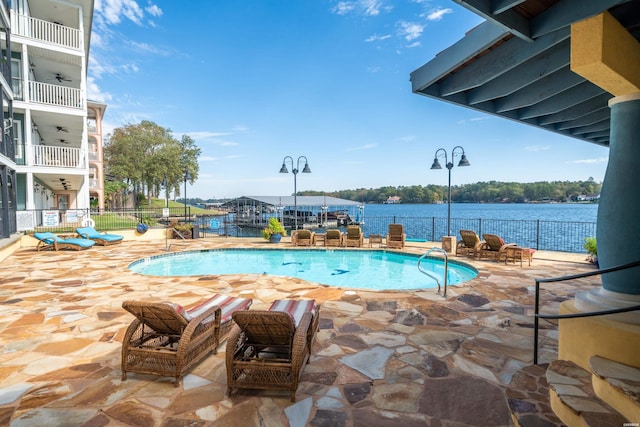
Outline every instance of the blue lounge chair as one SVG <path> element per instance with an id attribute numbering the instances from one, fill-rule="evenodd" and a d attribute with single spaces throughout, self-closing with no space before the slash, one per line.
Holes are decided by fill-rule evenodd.
<path id="1" fill-rule="evenodd" d="M 115 234 L 111 234 L 101 233 L 96 230 L 92 227 L 82 227 L 76 229 L 76 233 L 85 239 L 89 239 L 95 241 L 98 245 L 102 245 L 104 246 L 119 243 L 123 240 L 124 236 Z"/>
<path id="2" fill-rule="evenodd" d="M 94 241 L 80 238 L 72 238 L 64 239 L 49 232 L 40 232 L 38 233 L 34 233 L 33 237 L 39 240 L 36 249 L 38 251 L 46 249 L 52 249 L 57 251 L 63 249 L 67 249 L 80 250 L 92 247 L 95 243 Z"/>

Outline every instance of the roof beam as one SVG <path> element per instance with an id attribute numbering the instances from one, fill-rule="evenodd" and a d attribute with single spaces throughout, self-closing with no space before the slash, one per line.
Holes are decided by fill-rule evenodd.
<path id="1" fill-rule="evenodd" d="M 572 107 L 569 107 L 557 113 L 543 117 L 538 121 L 542 125 L 547 125 L 576 119 L 597 110 L 601 108 L 608 108 L 608 100 L 612 98 L 612 95 L 608 93 L 604 93 L 594 97 Z"/>
<path id="2" fill-rule="evenodd" d="M 573 135 L 582 135 L 587 134 L 593 132 L 597 132 L 606 130 L 610 129 L 610 119 L 607 119 L 592 125 L 584 127 L 578 128 L 570 132 L 572 136 Z"/>
<path id="3" fill-rule="evenodd" d="M 491 22 L 486 21 L 476 27 L 460 40 L 448 48 L 436 55 L 436 57 L 421 67 L 413 71 L 410 75 L 410 80 L 412 84 L 412 92 L 416 93 L 448 74 L 454 69 L 466 62 L 474 56 L 487 49 L 508 34 L 504 29 L 497 26 Z"/>
<path id="4" fill-rule="evenodd" d="M 533 41 L 530 35 L 530 23 L 525 17 L 508 8 L 502 12 L 497 14 L 494 11 L 491 0 L 453 0 L 457 3 L 501 27 L 518 37 L 526 41 Z"/>
<path id="5" fill-rule="evenodd" d="M 591 125 L 610 118 L 610 110 L 607 106 L 607 108 L 603 108 L 581 117 L 577 119 L 564 122 L 555 127 L 559 130 L 563 130 L 586 126 Z"/>
<path id="6" fill-rule="evenodd" d="M 491 8 L 492 14 L 496 15 L 501 13 L 518 5 L 525 2 L 527 0 L 493 0 Z"/>
<path id="7" fill-rule="evenodd" d="M 555 95 L 560 92 L 584 82 L 583 78 L 570 71 L 568 66 L 539 80 L 508 96 L 496 101 L 497 112 L 501 112 L 530 106 L 542 101 Z"/>
<path id="8" fill-rule="evenodd" d="M 557 30 L 560 28 L 568 26 L 573 23 L 600 13 L 614 6 L 628 2 L 629 0 L 562 0 L 557 3 L 540 14 L 531 20 L 531 37 L 535 39 L 543 35 Z"/>
<path id="9" fill-rule="evenodd" d="M 497 78 L 477 88 L 470 91 L 468 95 L 468 100 L 471 104 L 501 97 L 507 96 L 521 89 L 526 86 L 558 71 L 565 67 L 569 66 L 569 52 L 570 40 L 564 40 L 563 42 L 547 50 L 542 54 L 528 61 L 523 63 Z"/>
<path id="10" fill-rule="evenodd" d="M 529 107 L 524 108 L 519 110 L 519 119 L 526 119 L 556 113 L 566 108 L 577 105 L 587 99 L 603 94 L 603 90 L 589 82 L 583 81 L 581 84 L 560 92 L 554 96 Z"/>
<path id="11" fill-rule="evenodd" d="M 529 43 L 517 38 L 512 38 L 501 45 L 499 49 L 495 49 L 486 54 L 452 75 L 441 82 L 442 95 L 446 96 L 458 91 L 468 90 L 482 85 L 494 79 L 545 51 L 568 40 L 570 36 L 570 29 L 566 28 L 540 38 L 533 43 Z M 567 64 L 569 60 L 568 43 L 567 45 Z"/>

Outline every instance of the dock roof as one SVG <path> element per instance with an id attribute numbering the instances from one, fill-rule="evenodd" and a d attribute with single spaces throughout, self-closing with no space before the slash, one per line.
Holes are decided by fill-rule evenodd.
<path id="1" fill-rule="evenodd" d="M 297 196 L 297 206 L 313 206 L 317 207 L 326 206 L 358 206 L 363 203 L 329 196 Z M 294 206 L 294 196 L 243 196 L 226 202 L 225 205 L 233 205 L 239 203 L 248 203 L 255 202 L 275 206 Z"/>

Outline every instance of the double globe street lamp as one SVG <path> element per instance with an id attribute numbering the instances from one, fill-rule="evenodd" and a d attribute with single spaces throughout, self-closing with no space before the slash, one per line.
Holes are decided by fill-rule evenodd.
<path id="1" fill-rule="evenodd" d="M 470 166 L 463 148 L 460 146 L 455 146 L 451 152 L 451 162 L 448 162 L 446 149 L 440 148 L 435 152 L 435 157 L 431 169 L 443 169 L 438 159 L 440 157 L 445 159 L 445 166 L 448 170 L 448 197 L 447 202 L 448 206 L 447 219 L 447 235 L 451 237 L 451 171 L 454 166 L 453 162 L 456 155 L 456 150 L 461 151 L 460 160 L 457 166 Z"/>
<path id="2" fill-rule="evenodd" d="M 304 159 L 304 166 L 301 172 L 304 173 L 312 173 L 309 167 L 307 158 L 304 156 L 299 156 L 297 160 L 296 166 L 294 169 L 294 159 L 290 156 L 285 156 L 283 160 L 282 166 L 279 172 L 282 173 L 289 173 L 286 164 L 287 159 L 291 162 L 291 166 L 294 177 L 294 200 L 295 230 L 299 229 L 298 228 L 298 223 L 297 200 L 297 175 L 299 171 L 301 159 Z"/>

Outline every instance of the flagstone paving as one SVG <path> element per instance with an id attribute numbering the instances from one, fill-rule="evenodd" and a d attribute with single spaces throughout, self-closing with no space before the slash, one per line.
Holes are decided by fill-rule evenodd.
<path id="1" fill-rule="evenodd" d="M 532 367 L 534 279 L 572 274 L 594 269 L 578 255 L 537 253 L 531 267 L 465 259 L 480 271 L 479 277 L 462 286 L 449 288 L 447 300 L 432 290 L 408 292 L 356 290 L 352 292 L 286 277 L 259 275 L 214 275 L 194 277 L 150 277 L 129 272 L 126 265 L 137 259 L 164 252 L 165 240 L 148 242 L 128 242 L 108 247 L 96 247 L 80 252 L 38 252 L 28 247 L 4 259 L 0 273 L 0 425 L 23 426 L 353 426 L 509 426 L 512 422 L 509 408 L 530 415 L 531 425 L 558 425 L 548 405 L 534 403 L 544 399 L 544 367 Z M 185 376 L 179 387 L 174 387 L 170 378 L 131 373 L 121 382 L 120 353 L 124 331 L 133 318 L 120 307 L 124 300 L 173 301 L 187 306 L 213 293 L 252 297 L 254 309 L 266 309 L 275 298 L 314 298 L 322 305 L 319 332 L 296 394 L 296 403 L 292 403 L 287 392 L 242 390 L 227 397 L 223 345 Z M 557 312 L 558 305 L 576 293 L 599 285 L 598 279 L 546 285 L 541 299 L 545 312 Z M 192 240 L 178 250 L 229 247 L 264 247 L 257 239 L 221 238 Z M 556 359 L 558 333 L 554 325 L 542 322 L 540 360 L 548 362 Z M 405 250 L 423 254 L 426 245 L 414 245 Z"/>

